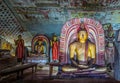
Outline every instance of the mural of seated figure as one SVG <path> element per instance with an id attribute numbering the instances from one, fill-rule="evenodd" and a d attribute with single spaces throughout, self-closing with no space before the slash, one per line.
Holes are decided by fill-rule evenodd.
<path id="1" fill-rule="evenodd" d="M 77 34 L 78 36 L 78 41 L 76 41 L 70 44 L 69 47 L 69 56 L 70 54 L 69 58 L 70 56 L 71 65 L 66 65 L 62 67 L 62 70 L 65 71 L 75 71 L 79 69 L 84 69 L 93 68 L 95 66 L 96 60 L 96 47 L 94 43 L 93 43 L 89 40 L 88 39 L 88 34 L 86 28 L 85 30 L 84 25 L 82 22 L 80 29 Z"/>

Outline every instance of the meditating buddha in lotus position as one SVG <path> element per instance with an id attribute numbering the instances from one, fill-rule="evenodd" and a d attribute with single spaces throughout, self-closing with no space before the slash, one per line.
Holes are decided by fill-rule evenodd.
<path id="1" fill-rule="evenodd" d="M 69 49 L 71 64 L 70 66 L 66 66 L 62 67 L 62 70 L 65 71 L 73 71 L 77 69 L 84 69 L 89 68 L 93 66 L 94 63 L 95 65 L 96 57 L 96 48 L 95 44 L 89 41 L 88 39 L 88 35 L 87 31 L 84 27 L 84 25 L 82 22 L 80 30 L 78 32 L 78 41 L 74 42 L 69 45 Z"/>
<path id="2" fill-rule="evenodd" d="M 43 45 L 43 41 L 39 40 L 41 41 L 38 41 L 38 44 L 35 48 L 38 54 L 44 54 L 45 52 L 45 46 Z"/>

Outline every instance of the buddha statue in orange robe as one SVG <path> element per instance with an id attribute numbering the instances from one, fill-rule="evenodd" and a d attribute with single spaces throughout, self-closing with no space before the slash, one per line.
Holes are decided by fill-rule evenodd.
<path id="1" fill-rule="evenodd" d="M 23 62 L 24 54 L 24 40 L 23 40 L 21 35 L 19 35 L 17 40 L 13 40 L 15 41 L 16 49 L 16 54 L 15 55 L 17 56 L 18 60 L 18 62 Z"/>
<path id="2" fill-rule="evenodd" d="M 53 38 L 52 42 L 51 40 L 52 52 L 52 58 L 53 62 L 58 62 L 58 56 L 59 50 L 58 52 L 59 48 L 58 50 L 59 46 L 59 43 L 57 39 L 57 37 L 54 33 Z"/>

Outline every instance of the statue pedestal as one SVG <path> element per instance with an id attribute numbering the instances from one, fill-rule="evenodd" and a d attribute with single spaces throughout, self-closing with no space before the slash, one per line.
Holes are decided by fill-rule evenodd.
<path id="1" fill-rule="evenodd" d="M 96 68 L 92 68 L 84 69 L 80 70 L 76 68 L 74 68 L 74 71 L 64 71 L 62 70 L 64 66 L 63 64 L 59 63 L 50 63 L 49 66 L 49 76 L 52 77 L 53 75 L 52 76 L 53 72 L 53 68 L 56 67 L 58 67 L 58 76 L 64 78 L 76 78 L 83 77 L 96 78 L 109 78 L 110 77 L 107 73 L 106 69 L 108 69 L 106 67 Z"/>
<path id="2" fill-rule="evenodd" d="M 50 62 L 52 63 L 49 63 L 49 76 L 51 77 L 53 73 L 53 67 L 57 66 L 58 68 L 63 65 L 59 63 Z M 58 69 L 58 71 L 59 71 L 59 70 Z"/>

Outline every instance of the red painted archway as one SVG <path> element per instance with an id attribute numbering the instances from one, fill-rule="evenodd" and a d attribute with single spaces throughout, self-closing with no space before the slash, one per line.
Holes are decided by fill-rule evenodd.
<path id="1" fill-rule="evenodd" d="M 89 36 L 88 36 L 90 40 L 96 44 L 96 57 L 97 61 L 96 59 L 96 64 L 103 65 L 104 65 L 104 60 L 105 44 L 104 35 L 104 31 L 101 24 L 99 22 L 92 19 L 86 18 L 74 18 L 76 19 L 72 19 L 66 22 L 63 27 L 61 32 L 60 43 L 60 54 L 61 62 L 66 63 L 68 63 L 69 50 L 68 48 L 69 44 L 75 40 L 76 40 L 77 36 L 77 31 L 81 22 L 84 22 Z"/>
<path id="2" fill-rule="evenodd" d="M 48 57 L 49 55 L 49 47 L 50 43 L 49 45 L 49 40 L 47 36 L 41 34 L 37 34 L 39 35 L 34 36 L 32 40 L 32 52 L 36 51 L 35 50 L 35 47 L 34 49 L 35 44 L 38 40 L 42 39 L 42 41 L 46 43 L 46 53 Z"/>

